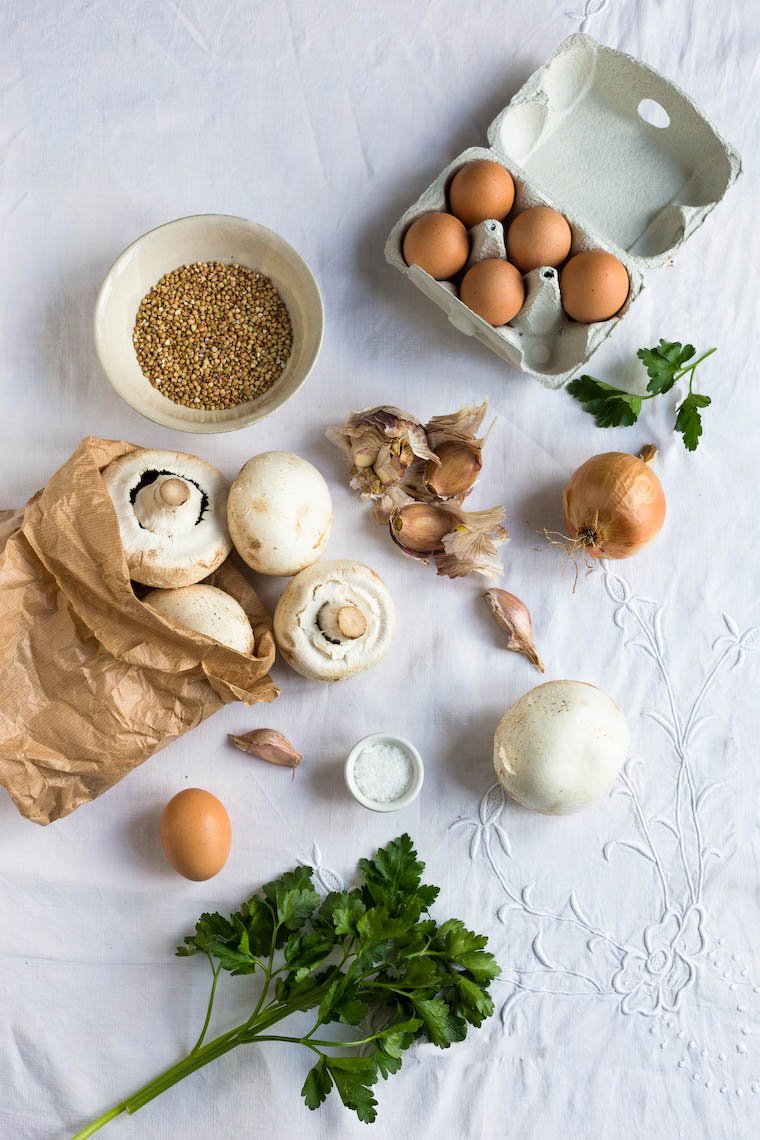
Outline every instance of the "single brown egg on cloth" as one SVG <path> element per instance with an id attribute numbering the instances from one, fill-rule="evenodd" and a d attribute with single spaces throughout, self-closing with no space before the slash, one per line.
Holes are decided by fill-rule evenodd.
<path id="1" fill-rule="evenodd" d="M 406 232 L 403 242 L 403 256 L 408 266 L 417 265 L 436 280 L 445 280 L 455 276 L 464 266 L 469 256 L 470 243 L 467 231 L 460 220 L 445 212 L 435 212 L 423 216 L 414 221 Z"/>
<path id="2" fill-rule="evenodd" d="M 229 855 L 231 843 L 231 823 L 225 807 L 212 793 L 200 788 L 187 788 L 173 797 L 165 806 L 160 823 L 161 844 L 168 862 L 182 876 L 193 881 L 205 881 L 216 875 L 224 866 Z"/>
<path id="3" fill-rule="evenodd" d="M 572 235 L 568 222 L 558 211 L 546 206 L 535 206 L 522 211 L 510 225 L 507 235 L 507 249 L 509 260 L 524 274 L 540 267 L 558 268 L 570 254 Z"/>
<path id="4" fill-rule="evenodd" d="M 449 202 L 452 213 L 469 228 L 489 219 L 501 220 L 508 214 L 513 205 L 515 193 L 514 181 L 509 171 L 499 164 L 490 160 L 476 160 L 461 167 L 454 176 L 449 191 Z"/>
<path id="5" fill-rule="evenodd" d="M 592 323 L 608 320 L 617 314 L 624 304 L 628 296 L 630 285 L 628 274 L 622 263 L 611 254 L 601 250 L 593 250 L 579 253 L 570 259 L 560 272 L 560 292 L 563 307 L 568 316 L 582 323 Z"/>
<path id="6" fill-rule="evenodd" d="M 460 300 L 475 313 L 494 327 L 502 326 L 514 318 L 521 309 L 525 299 L 525 289 L 519 270 L 507 261 L 497 257 L 478 262 L 471 267 L 463 277 L 460 288 Z"/>

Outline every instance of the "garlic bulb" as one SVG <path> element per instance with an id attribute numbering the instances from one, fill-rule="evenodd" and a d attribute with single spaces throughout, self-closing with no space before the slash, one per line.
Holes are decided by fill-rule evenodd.
<path id="1" fill-rule="evenodd" d="M 389 525 L 391 537 L 406 554 L 424 562 L 434 561 L 439 575 L 458 577 L 474 572 L 497 578 L 503 570 L 496 556 L 497 547 L 509 537 L 501 523 L 505 513 L 502 507 L 467 514 L 458 507 L 474 486 L 482 467 L 482 449 L 486 436 L 477 436 L 488 407 L 486 400 L 480 405 L 466 405 L 451 414 L 434 417 L 424 426 L 410 414 L 393 407 L 380 407 L 350 414 L 343 428 L 330 428 L 326 436 L 344 451 L 352 461 L 350 486 L 372 501 L 375 521 Z"/>
<path id="2" fill-rule="evenodd" d="M 507 649 L 520 653 L 528 659 L 542 674 L 546 670 L 532 641 L 532 626 L 530 613 L 524 603 L 514 595 L 501 589 L 490 589 L 484 595 L 498 624 L 508 635 L 506 645 Z"/>
<path id="3" fill-rule="evenodd" d="M 390 489 L 401 483 L 416 458 L 437 462 L 429 446 L 424 426 L 406 411 L 390 406 L 383 406 L 350 413 L 344 426 L 328 428 L 326 436 L 347 455 L 352 464 L 350 485 L 365 498 L 382 501 Z"/>

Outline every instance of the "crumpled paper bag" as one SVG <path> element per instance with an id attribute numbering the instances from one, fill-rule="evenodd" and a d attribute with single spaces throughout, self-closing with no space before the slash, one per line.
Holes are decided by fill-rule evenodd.
<path id="1" fill-rule="evenodd" d="M 231 701 L 272 701 L 279 693 L 268 673 L 276 655 L 270 616 L 230 557 L 208 581 L 235 597 L 248 613 L 255 635 L 255 655 L 249 658 L 195 632 L 176 626 L 144 606 L 132 589 L 115 513 L 100 473 L 111 460 L 137 449 L 131 444 L 89 437 L 21 511 L 0 511 L 0 778 L 22 815 L 40 824 L 50 823 L 103 793 L 153 753 Z"/>

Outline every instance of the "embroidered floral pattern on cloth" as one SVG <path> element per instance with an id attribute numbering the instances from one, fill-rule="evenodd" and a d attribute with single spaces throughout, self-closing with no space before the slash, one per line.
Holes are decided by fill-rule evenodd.
<path id="1" fill-rule="evenodd" d="M 692 700 L 683 709 L 669 668 L 663 624 L 665 607 L 649 598 L 632 594 L 626 579 L 602 563 L 599 570 L 615 624 L 627 638 L 626 646 L 645 655 L 659 679 L 665 706 L 643 712 L 660 728 L 669 757 L 667 801 L 654 813 L 649 802 L 654 783 L 663 781 L 662 757 L 651 757 L 648 765 L 635 755 L 627 763 L 610 795 L 626 797 L 631 809 L 630 829 L 625 838 L 607 840 L 601 851 L 608 863 L 628 852 L 630 864 L 625 873 L 652 877 L 659 909 L 644 922 L 639 936 L 629 941 L 588 916 L 586 906 L 570 888 L 564 908 L 553 910 L 537 901 L 533 884 L 517 884 L 508 870 L 514 849 L 501 820 L 507 797 L 498 783 L 488 788 L 481 801 L 477 819 L 455 819 L 450 828 L 470 831 L 469 855 L 473 862 L 483 858 L 505 897 L 496 917 L 506 925 L 516 910 L 533 920 L 531 951 L 538 968 L 505 970 L 505 981 L 512 991 L 501 1007 L 505 1027 L 518 1002 L 532 993 L 561 998 L 595 997 L 613 999 L 619 1014 L 663 1018 L 688 1006 L 687 994 L 710 962 L 717 967 L 727 952 L 722 938 L 709 942 L 709 865 L 723 855 L 711 842 L 704 805 L 725 786 L 721 781 L 703 777 L 691 757 L 696 738 L 716 713 L 703 711 L 720 674 L 743 665 L 747 655 L 760 649 L 760 628 L 740 629 L 728 614 L 721 615 L 725 631 L 712 643 L 713 658 Z M 759 1035 L 760 986 L 753 984 L 735 952 L 728 956 L 739 968 L 722 972 L 731 993 L 737 992 L 736 972 L 745 991 L 751 991 L 752 1005 L 736 1005 L 737 1012 L 747 1015 L 747 1024 L 741 1027 L 739 1039 L 725 1044 L 736 1057 L 748 1054 L 748 1042 Z M 569 926 L 584 936 L 582 953 L 566 960 L 544 946 L 550 929 Z M 695 1068 L 683 1057 L 676 1063 L 707 1089 L 717 1087 L 714 1079 L 700 1070 L 711 1068 L 706 1062 Z M 741 1100 L 746 1090 L 717 1081 L 718 1091 Z M 711 1052 L 692 1038 L 687 1047 L 706 1061 Z M 604 894 L 594 898 L 594 913 L 604 914 Z M 713 1057 L 722 1070 L 728 1054 L 721 1048 Z M 760 1094 L 760 1080 L 751 1079 L 750 1092 Z M 752 1074 L 760 1077 L 760 1052 Z M 673 1030 L 676 1022 L 668 1019 L 664 1029 Z M 687 1037 L 686 1030 L 678 1029 L 677 1040 Z"/>

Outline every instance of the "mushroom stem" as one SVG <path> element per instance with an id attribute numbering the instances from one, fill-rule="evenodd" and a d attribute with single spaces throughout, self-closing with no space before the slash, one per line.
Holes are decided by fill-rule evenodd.
<path id="1" fill-rule="evenodd" d="M 320 609 L 317 615 L 317 625 L 325 638 L 335 645 L 339 645 L 345 641 L 354 641 L 363 636 L 367 629 L 368 623 L 365 615 L 354 603 L 331 601 L 324 604 Z"/>
<path id="2" fill-rule="evenodd" d="M 360 609 L 352 605 L 348 605 L 340 608 L 337 614 L 336 620 L 339 629 L 344 636 L 352 640 L 357 639 L 365 633 L 367 626 L 367 621 L 365 616 Z"/>
<path id="3" fill-rule="evenodd" d="M 182 505 L 190 499 L 191 492 L 189 486 L 183 479 L 176 477 L 169 477 L 159 483 L 157 494 L 166 506 L 171 507 L 177 507 Z"/>

